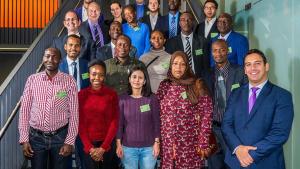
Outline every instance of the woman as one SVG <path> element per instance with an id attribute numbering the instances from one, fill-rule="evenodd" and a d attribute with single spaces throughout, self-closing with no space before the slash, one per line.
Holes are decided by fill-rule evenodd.
<path id="1" fill-rule="evenodd" d="M 108 26 L 110 26 L 112 22 L 117 21 L 122 24 L 125 23 L 126 23 L 124 19 L 122 17 L 122 8 L 121 3 L 117 1 L 113 1 L 110 6 L 110 11 L 113 17 L 112 19 L 106 20 L 105 19 L 105 24 Z"/>
<path id="2" fill-rule="evenodd" d="M 146 65 L 151 81 L 151 88 L 154 93 L 156 93 L 159 85 L 161 81 L 165 79 L 167 77 L 167 73 L 169 68 L 170 56 L 171 58 L 170 54 L 165 51 L 164 45 L 166 41 L 162 32 L 156 30 L 151 33 L 150 43 L 151 42 L 152 47 L 151 47 L 149 52 L 143 55 L 142 56 L 140 60 Z"/>
<path id="3" fill-rule="evenodd" d="M 157 99 L 155 95 L 151 94 L 151 90 L 149 80 L 149 78 L 145 69 L 141 67 L 134 67 L 131 71 L 129 75 L 129 82 L 128 93 L 121 96 L 119 106 L 120 104 L 120 113 L 119 128 L 117 136 L 117 155 L 121 159 L 125 169 L 154 169 L 160 149 L 159 147 L 160 141 L 159 142 L 160 134 L 160 125 L 159 104 Z"/>
<path id="4" fill-rule="evenodd" d="M 89 65 L 90 87 L 84 89 L 79 92 L 79 135 L 82 141 L 84 146 L 85 158 L 85 166 L 89 169 L 111 168 L 112 164 L 112 159 L 114 152 L 111 147 L 114 147 L 112 143 L 117 132 L 118 126 L 119 111 L 118 102 L 118 98 L 116 92 L 109 88 L 104 85 L 104 81 L 106 72 L 106 67 L 103 61 L 97 60 L 93 60 Z"/>
<path id="5" fill-rule="evenodd" d="M 137 55 L 139 59 L 141 55 L 149 51 L 150 47 L 150 42 L 149 38 L 150 34 L 148 26 L 146 24 L 139 22 L 137 22 L 136 17 L 136 13 L 134 9 L 131 5 L 129 5 L 125 7 L 123 11 L 124 17 L 127 22 L 128 23 L 126 23 L 122 25 L 123 33 L 128 36 L 129 36 L 132 42 L 132 45 L 137 48 Z"/>
<path id="6" fill-rule="evenodd" d="M 183 51 L 178 51 L 172 54 L 170 62 L 170 66 L 167 80 L 162 81 L 157 92 L 157 95 L 160 102 L 161 112 L 161 131 L 162 151 L 161 155 L 162 159 L 162 169 L 167 169 L 172 168 L 179 169 L 183 168 L 188 169 L 199 169 L 201 166 L 202 160 L 209 152 L 205 152 L 209 147 L 208 142 L 208 138 L 211 131 L 212 102 L 210 97 L 208 95 L 207 88 L 196 85 L 197 80 L 188 63 L 187 55 Z M 201 155 L 197 154 L 200 141 Z M 203 84 L 203 80 L 198 80 L 201 84 Z"/>

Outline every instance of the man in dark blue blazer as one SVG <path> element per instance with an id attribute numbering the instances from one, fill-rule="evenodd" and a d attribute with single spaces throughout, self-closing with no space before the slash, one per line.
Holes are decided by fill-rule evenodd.
<path id="1" fill-rule="evenodd" d="M 236 32 L 232 29 L 233 25 L 233 21 L 231 15 L 226 13 L 223 13 L 218 17 L 217 22 L 217 27 L 220 33 L 214 38 L 213 37 L 212 42 L 216 41 L 218 39 L 223 39 L 227 41 L 228 47 L 229 52 L 228 59 L 231 63 L 242 65 L 244 60 L 245 55 L 249 49 L 249 46 L 248 39 L 244 36 Z M 212 61 L 211 64 L 212 67 L 214 64 Z M 211 62 L 213 59 L 211 56 Z"/>
<path id="2" fill-rule="evenodd" d="M 168 0 L 169 13 L 166 15 L 162 17 L 162 26 L 163 24 L 162 30 L 165 35 L 166 39 L 168 39 L 176 36 L 180 34 L 181 30 L 180 29 L 179 23 L 181 12 L 180 14 L 179 9 L 181 5 L 181 0 Z M 172 25 L 174 19 L 175 28 L 173 32 L 172 30 Z"/>
<path id="3" fill-rule="evenodd" d="M 227 167 L 224 162 L 225 152 L 227 148 L 223 137 L 221 131 L 221 125 L 227 101 L 230 95 L 232 90 L 241 86 L 247 83 L 247 79 L 241 66 L 236 64 L 230 63 L 227 58 L 228 52 L 228 47 L 226 41 L 222 40 L 223 39 L 219 39 L 212 44 L 212 52 L 215 64 L 215 65 L 208 73 L 205 77 L 207 84 L 211 91 L 213 98 L 213 116 L 212 129 L 216 137 L 219 147 L 218 151 L 215 154 L 208 158 L 208 169 L 226 169 Z"/>
<path id="4" fill-rule="evenodd" d="M 294 112 L 291 93 L 286 90 L 275 85 L 268 81 L 268 77 L 269 65 L 266 58 L 262 52 L 256 49 L 251 49 L 246 55 L 244 63 L 245 65 L 245 73 L 248 77 L 249 83 L 233 91 L 229 99 L 222 123 L 222 133 L 228 147 L 225 157 L 225 161 L 228 166 L 233 169 L 247 168 L 252 169 L 285 169 L 284 155 L 283 150 L 283 145 L 288 139 L 292 124 Z"/>
<path id="5" fill-rule="evenodd" d="M 54 47 L 59 49 L 62 57 L 66 56 L 66 52 L 64 48 L 64 45 L 66 42 L 68 35 L 74 34 L 79 36 L 80 38 L 81 43 L 81 48 L 79 58 L 82 58 L 88 60 L 88 61 L 94 58 L 95 58 L 96 48 L 95 50 L 95 45 L 93 41 L 86 38 L 82 35 L 79 32 L 79 28 L 81 23 L 78 17 L 74 11 L 68 11 L 65 15 L 63 24 L 67 31 L 68 32 L 64 33 L 57 38 L 54 39 L 52 45 Z"/>
<path id="6" fill-rule="evenodd" d="M 141 21 L 143 17 L 147 15 L 147 7 L 144 0 L 135 0 L 135 3 L 131 4 L 131 6 L 135 9 L 136 13 L 136 19 L 137 21 Z"/>

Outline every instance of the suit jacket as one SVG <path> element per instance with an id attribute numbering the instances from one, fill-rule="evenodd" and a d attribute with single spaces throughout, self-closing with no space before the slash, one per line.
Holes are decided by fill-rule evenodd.
<path id="1" fill-rule="evenodd" d="M 82 10 L 83 6 L 77 8 L 76 7 L 75 12 L 80 20 L 82 21 Z M 101 23 L 104 21 L 104 17 L 102 13 L 101 14 L 98 20 L 99 20 L 100 24 Z"/>
<path id="2" fill-rule="evenodd" d="M 232 30 L 226 41 L 228 45 L 229 50 L 228 59 L 230 62 L 231 63 L 242 65 L 243 65 L 245 55 L 248 51 L 249 50 L 249 46 L 248 39 L 244 36 Z M 212 42 L 216 41 L 218 39 L 219 35 L 219 33 L 217 36 L 212 39 Z M 215 66 L 214 65 L 212 54 L 211 55 L 211 66 Z"/>
<path id="3" fill-rule="evenodd" d="M 148 11 L 148 8 L 146 4 L 143 5 L 144 9 L 143 17 L 139 19 L 136 21 L 141 21 L 144 16 L 146 16 Z M 137 5 L 135 2 L 134 4 L 130 4 L 134 9 L 137 13 Z"/>
<path id="4" fill-rule="evenodd" d="M 113 55 L 112 54 L 111 43 L 109 43 L 105 45 L 100 48 L 98 48 L 96 54 L 96 58 L 101 60 L 104 61 L 109 59 L 112 58 Z M 137 57 L 137 49 L 133 46 L 132 45 L 129 53 L 129 56 L 135 58 Z"/>
<path id="5" fill-rule="evenodd" d="M 194 31 L 194 33 L 198 36 L 199 36 L 205 37 L 205 21 L 202 22 L 196 26 L 196 27 Z M 217 28 L 217 21 L 215 21 L 210 30 L 208 35 L 206 39 L 209 41 L 211 41 L 211 38 L 213 38 L 217 36 L 219 32 Z"/>
<path id="6" fill-rule="evenodd" d="M 192 44 L 192 54 L 194 63 L 195 73 L 197 76 L 198 77 L 203 77 L 204 73 L 209 70 L 209 57 L 208 44 L 204 37 L 197 37 L 193 35 Z M 167 39 L 166 48 L 166 52 L 167 52 L 171 54 L 175 52 L 176 51 L 184 51 L 184 48 L 183 43 L 181 37 L 181 33 L 178 33 L 180 34 L 176 36 L 168 40 Z"/>
<path id="7" fill-rule="evenodd" d="M 228 100 L 232 90 L 239 87 L 244 85 L 248 82 L 247 78 L 244 73 L 244 71 L 242 67 L 236 64 L 233 64 L 229 63 L 228 74 L 227 80 L 225 81 L 226 93 L 226 100 Z M 211 93 L 214 95 L 215 89 L 215 85 L 216 81 L 215 76 L 215 67 L 214 67 L 205 73 L 204 77 L 205 81 L 209 88 Z"/>
<path id="8" fill-rule="evenodd" d="M 80 27 L 79 30 L 80 34 L 84 35 L 87 39 L 94 41 L 93 38 L 93 36 L 89 26 L 88 20 L 84 22 L 83 22 Z M 106 43 L 110 42 L 110 37 L 108 32 L 109 28 L 103 23 L 98 22 L 99 25 L 102 31 L 103 36 L 104 44 L 108 44 Z"/>
<path id="9" fill-rule="evenodd" d="M 89 70 L 88 69 L 88 61 L 83 59 L 79 58 L 79 72 L 80 78 L 79 76 L 80 80 L 80 89 L 82 89 L 87 87 L 91 84 L 90 83 L 88 75 Z M 66 57 L 63 59 L 62 59 L 59 65 L 59 70 L 62 72 L 69 74 L 68 64 L 67 61 Z"/>
<path id="10" fill-rule="evenodd" d="M 158 30 L 162 32 L 163 32 L 163 20 L 161 15 L 159 13 L 158 16 L 156 24 L 154 28 L 154 30 Z M 151 26 L 150 18 L 150 14 L 148 15 L 144 15 L 144 16 L 141 20 L 141 22 L 143 22 L 148 25 L 150 32 L 154 31 L 153 30 Z"/>
<path id="11" fill-rule="evenodd" d="M 93 60 L 91 59 L 95 58 L 96 50 L 94 41 L 91 40 L 86 38 L 82 35 L 80 36 L 81 44 L 81 48 L 79 58 L 82 58 L 88 61 Z M 64 50 L 64 45 L 66 42 L 68 36 L 69 35 L 65 34 L 53 40 L 52 47 L 58 48 L 60 50 L 61 54 L 61 56 L 65 56 L 67 55 L 65 49 Z"/>
<path id="12" fill-rule="evenodd" d="M 169 39 L 169 13 L 163 16 L 162 17 L 162 30 L 165 35 L 166 39 Z M 180 35 L 181 29 L 179 25 L 179 22 L 181 14 L 179 11 L 179 15 L 177 25 L 177 35 Z"/>
<path id="13" fill-rule="evenodd" d="M 283 145 L 288 139 L 292 124 L 294 111 L 293 110 L 292 96 L 289 92 L 269 82 L 267 82 L 261 91 L 249 115 L 248 108 L 249 86 L 245 85 L 233 91 L 229 99 L 226 112 L 225 111 L 222 126 L 222 133 L 227 145 L 230 150 L 226 152 L 225 161 L 232 169 L 240 169 L 241 167 L 236 155 L 232 153 L 238 145 L 248 145 L 257 147 L 257 150 L 250 150 L 249 153 L 255 162 L 246 168 L 257 169 L 284 169 L 285 167 L 283 151 Z"/>

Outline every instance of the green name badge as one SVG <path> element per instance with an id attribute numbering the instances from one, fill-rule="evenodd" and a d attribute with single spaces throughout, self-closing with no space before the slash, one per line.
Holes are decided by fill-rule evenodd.
<path id="1" fill-rule="evenodd" d="M 210 34 L 211 38 L 212 38 L 216 37 L 218 34 L 219 33 L 212 33 Z"/>
<path id="2" fill-rule="evenodd" d="M 67 92 L 65 91 L 58 91 L 56 95 L 57 97 L 57 98 L 61 99 L 66 97 L 67 96 Z"/>
<path id="3" fill-rule="evenodd" d="M 233 84 L 231 88 L 231 92 L 234 88 L 235 89 L 240 87 L 239 83 L 235 83 L 237 84 Z"/>
<path id="4" fill-rule="evenodd" d="M 169 63 L 163 63 L 162 66 L 164 69 L 169 69 Z"/>
<path id="5" fill-rule="evenodd" d="M 183 99 L 187 99 L 187 93 L 185 92 L 183 92 L 180 94 Z"/>
<path id="6" fill-rule="evenodd" d="M 83 80 L 90 78 L 89 77 L 89 73 L 84 73 L 81 75 Z"/>
<path id="7" fill-rule="evenodd" d="M 150 107 L 149 104 L 145 104 L 145 105 L 140 106 L 140 110 L 141 112 L 145 112 L 150 111 Z"/>
<path id="8" fill-rule="evenodd" d="M 228 53 L 232 53 L 232 48 L 230 47 L 228 47 Z"/>
<path id="9" fill-rule="evenodd" d="M 195 50 L 196 57 L 197 56 L 202 55 L 203 54 L 203 50 L 202 49 L 199 49 Z"/>

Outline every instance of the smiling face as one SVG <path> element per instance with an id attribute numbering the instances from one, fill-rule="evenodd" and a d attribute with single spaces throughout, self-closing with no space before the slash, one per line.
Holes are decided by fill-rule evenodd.
<path id="1" fill-rule="evenodd" d="M 135 23 L 136 14 L 133 8 L 129 7 L 126 7 L 124 10 L 124 17 L 126 21 L 130 24 L 131 23 Z"/>
<path id="2" fill-rule="evenodd" d="M 47 73 L 49 75 L 53 73 L 58 71 L 58 66 L 60 62 L 61 56 L 60 58 L 59 51 L 57 49 L 53 48 L 48 48 L 50 49 L 46 49 L 44 53 L 43 60 L 43 64 L 45 68 L 45 70 Z"/>
<path id="3" fill-rule="evenodd" d="M 129 39 L 123 36 L 119 36 L 117 40 L 115 49 L 116 51 L 116 56 L 119 58 L 124 58 L 129 57 L 130 47 L 131 45 Z"/>
<path id="4" fill-rule="evenodd" d="M 168 0 L 168 4 L 170 12 L 171 11 L 178 11 L 181 4 L 181 0 Z"/>
<path id="5" fill-rule="evenodd" d="M 219 17 L 217 21 L 217 27 L 219 31 L 222 35 L 226 35 L 228 33 L 232 30 L 232 21 L 231 16 L 226 15 L 223 15 L 219 16 Z"/>
<path id="6" fill-rule="evenodd" d="M 64 24 L 64 26 L 68 31 L 69 32 L 77 32 L 79 28 L 81 22 L 80 21 L 77 16 L 75 12 L 71 11 L 70 11 L 66 13 L 63 24 Z"/>
<path id="7" fill-rule="evenodd" d="M 263 59 L 260 55 L 256 53 L 252 53 L 252 54 L 247 55 L 245 59 L 244 66 L 245 73 L 247 76 L 250 84 L 254 86 L 256 86 L 262 83 L 267 80 L 268 77 L 269 65 L 268 63 L 264 63 Z"/>
<path id="8" fill-rule="evenodd" d="M 225 41 L 223 42 L 216 42 L 212 44 L 212 52 L 213 58 L 217 66 L 222 67 L 227 61 L 228 48 Z"/>
<path id="9" fill-rule="evenodd" d="M 136 89 L 141 90 L 146 82 L 144 73 L 140 70 L 135 70 L 137 71 L 132 72 L 131 76 L 129 78 L 129 82 L 132 88 L 132 89 Z"/>
<path id="10" fill-rule="evenodd" d="M 78 38 L 73 37 L 69 37 L 67 40 L 66 44 L 64 46 L 65 52 L 66 50 L 67 55 L 71 60 L 75 61 L 78 57 L 80 53 L 81 46 L 80 45 L 80 39 Z"/>
<path id="11" fill-rule="evenodd" d="M 97 23 L 101 13 L 100 6 L 95 2 L 91 2 L 88 6 L 87 15 L 88 13 L 88 19 L 93 23 Z"/>
<path id="12" fill-rule="evenodd" d="M 204 7 L 204 13 L 206 17 L 207 18 L 211 19 L 211 18 L 215 17 L 217 9 L 216 8 L 215 4 L 211 2 L 207 2 Z"/>
<path id="13" fill-rule="evenodd" d="M 104 82 L 105 76 L 105 70 L 103 66 L 99 65 L 95 65 L 89 68 L 89 76 L 92 89 L 97 90 L 101 88 Z"/>
<path id="14" fill-rule="evenodd" d="M 110 26 L 109 33 L 110 36 L 112 40 L 116 40 L 122 33 L 122 31 L 121 24 L 118 22 L 112 22 Z"/>
<path id="15" fill-rule="evenodd" d="M 186 35 L 190 35 L 188 34 L 192 33 L 193 29 L 193 16 L 189 13 L 183 13 L 180 17 L 179 25 L 180 25 L 182 33 Z"/>
<path id="16" fill-rule="evenodd" d="M 179 79 L 184 75 L 187 68 L 187 65 L 182 57 L 183 56 L 176 56 L 171 66 L 171 72 L 173 76 L 177 79 Z"/>
<path id="17" fill-rule="evenodd" d="M 111 15 L 112 14 L 114 18 L 118 18 L 121 17 L 122 12 L 122 8 L 120 7 L 118 3 L 112 3 L 110 7 L 111 11 Z"/>
<path id="18" fill-rule="evenodd" d="M 151 35 L 150 39 L 151 45 L 152 45 L 154 50 L 158 50 L 162 49 L 166 41 L 166 39 L 165 39 L 163 34 L 159 31 L 154 31 Z"/>

